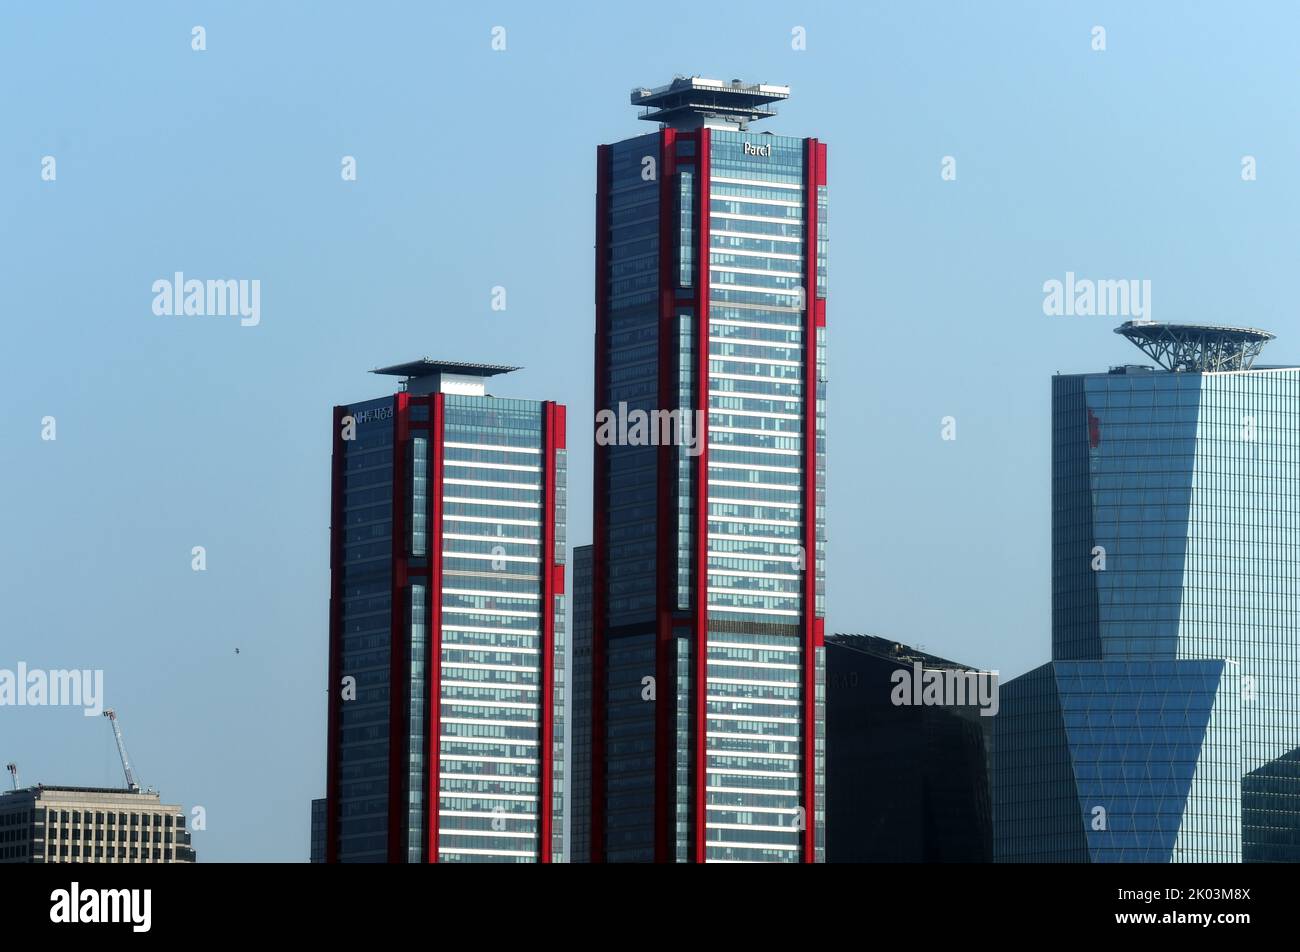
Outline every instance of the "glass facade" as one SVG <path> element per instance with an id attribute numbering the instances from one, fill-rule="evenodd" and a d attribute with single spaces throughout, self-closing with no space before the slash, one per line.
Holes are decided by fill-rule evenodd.
<path id="1" fill-rule="evenodd" d="M 1213 857 L 1226 861 L 1300 862 L 1300 643 L 1294 635 L 1300 628 L 1300 369 L 1276 368 L 1229 372 L 1167 372 L 1127 366 L 1107 373 L 1053 378 L 1053 657 L 1058 668 L 1071 662 L 1164 664 L 1146 682 L 1132 681 L 1129 689 L 1167 693 L 1193 662 L 1225 665 L 1214 693 L 1202 687 L 1195 717 L 1200 718 L 1207 693 L 1216 699 L 1209 727 L 1188 720 L 1181 728 L 1199 730 L 1202 744 L 1195 770 L 1219 778 L 1224 757 L 1215 745 L 1226 744 L 1216 729 L 1231 733 L 1237 746 L 1236 791 L 1216 788 L 1204 797 L 1220 806 L 1203 815 L 1189 799 L 1172 843 L 1149 829 L 1147 843 L 1126 845 L 1122 856 Z M 1040 805 L 1045 814 L 1064 791 L 1042 789 Z M 1167 770 L 1165 750 L 1151 756 L 1153 769 Z M 1089 858 L 1115 858 L 1089 840 Z M 1224 817 L 1235 824 L 1232 842 L 1222 840 Z M 1004 704 L 1008 725 L 1020 717 Z M 1126 770 L 1113 754 L 1109 769 Z M 1224 706 L 1239 694 L 1239 711 Z M 1184 790 L 1193 799 L 1202 795 L 1196 786 Z M 1022 796 L 1022 813 L 1035 798 Z"/>
<path id="2" fill-rule="evenodd" d="M 609 267 L 608 406 L 616 407 L 625 402 L 629 411 L 651 411 L 658 407 L 659 207 L 658 180 L 644 178 L 644 158 L 659 159 L 659 135 L 652 134 L 618 143 L 612 150 L 609 232 Z M 655 609 L 656 560 L 655 535 L 656 446 L 617 444 L 608 447 L 609 484 L 617 489 L 608 512 L 607 577 L 609 581 L 607 609 L 611 627 L 652 622 Z"/>
<path id="3" fill-rule="evenodd" d="M 559 861 L 563 856 L 565 649 L 563 584 L 548 581 L 563 572 L 567 502 L 562 408 L 538 402 L 443 392 L 429 397 L 404 394 L 343 409 L 359 421 L 355 439 L 341 442 L 346 479 L 341 671 L 357 680 L 357 697 L 339 705 L 340 743 L 334 755 L 340 782 L 338 856 L 342 861 L 383 861 L 393 858 L 395 841 L 405 862 L 429 862 L 430 841 L 437 843 L 437 862 L 500 862 Z M 400 698 L 402 736 L 388 736 Z M 400 501 L 398 539 L 393 539 L 394 496 Z M 388 789 L 396 775 L 405 786 L 400 792 Z M 547 440 L 547 419 L 560 430 Z M 547 815 L 551 838 L 541 841 Z"/>
<path id="4" fill-rule="evenodd" d="M 539 848 L 539 799 L 549 794 L 541 788 L 541 705 L 541 667 L 554 661 L 542 655 L 542 612 L 552 610 L 541 602 L 542 543 L 544 518 L 541 406 L 534 402 L 447 395 L 445 399 L 443 486 L 442 633 L 439 838 L 439 861 L 535 861 Z"/>
<path id="5" fill-rule="evenodd" d="M 569 836 L 568 861 L 588 864 L 591 860 L 591 783 L 592 730 L 591 713 L 592 671 L 592 547 L 588 545 L 573 548 L 572 645 L 571 653 L 572 695 L 572 715 L 570 719 L 569 801 Z"/>
<path id="6" fill-rule="evenodd" d="M 827 845 L 827 862 L 898 863 L 992 861 L 992 813 L 990 769 L 994 717 L 981 712 L 978 697 L 964 696 L 960 704 L 894 704 L 897 671 L 911 677 L 913 663 L 922 662 L 925 670 L 969 672 L 975 669 L 888 640 L 865 635 L 832 634 L 826 636 L 827 747 L 828 824 L 834 832 Z"/>
<path id="7" fill-rule="evenodd" d="M 326 798 L 320 798 L 311 800 L 310 851 L 310 863 L 325 863 L 325 857 L 327 836 L 326 829 Z"/>
<path id="8" fill-rule="evenodd" d="M 771 153 L 760 161 L 744 150 L 753 135 L 714 129 L 710 135 L 708 512 L 707 857 L 710 861 L 795 861 L 799 858 L 804 696 L 803 565 L 802 544 L 805 512 L 804 415 L 817 409 L 808 400 L 804 347 L 813 345 L 805 323 L 805 175 L 803 139 L 763 135 Z"/>
<path id="9" fill-rule="evenodd" d="M 608 639 L 605 654 L 604 726 L 607 786 L 604 814 L 606 856 L 609 861 L 644 861 L 654 858 L 655 705 L 642 700 L 643 680 L 656 674 L 654 632 L 658 572 L 656 542 L 657 446 L 623 444 L 607 446 L 606 533 L 603 550 L 607 585 L 605 599 Z M 646 158 L 660 162 L 660 135 L 651 133 L 612 146 L 607 240 L 609 261 L 607 363 L 607 406 L 650 412 L 659 406 L 659 316 L 660 204 L 658 175 L 646 176 Z"/>
<path id="10" fill-rule="evenodd" d="M 389 771 L 389 712 L 392 588 L 392 501 L 395 400 L 391 396 L 347 407 L 355 421 L 355 439 L 345 442 L 341 635 L 341 673 L 355 680 L 355 698 L 340 705 L 337 773 L 339 778 L 338 846 L 340 859 L 351 862 L 384 862 L 387 858 Z"/>
<path id="11" fill-rule="evenodd" d="M 1223 661 L 1097 661 L 1052 662 L 1003 686 L 996 733 L 998 826 L 996 860 L 1018 862 L 1239 862 L 1241 858 L 1240 693 L 1233 666 Z"/>
<path id="12" fill-rule="evenodd" d="M 605 569 L 601 617 L 593 621 L 601 683 L 596 701 L 604 728 L 604 798 L 594 811 L 607 861 L 801 861 L 823 838 L 822 777 L 810 781 L 808 765 L 824 763 L 823 695 L 810 699 L 819 665 L 811 618 L 824 612 L 824 327 L 813 333 L 813 298 L 825 300 L 825 187 L 813 188 L 805 159 L 811 140 L 715 129 L 666 129 L 604 148 L 602 174 L 598 332 L 598 407 L 699 413 L 708 427 L 705 464 L 683 442 L 666 454 L 656 445 L 597 446 L 597 557 Z M 805 246 L 810 194 L 819 213 L 815 253 Z"/>

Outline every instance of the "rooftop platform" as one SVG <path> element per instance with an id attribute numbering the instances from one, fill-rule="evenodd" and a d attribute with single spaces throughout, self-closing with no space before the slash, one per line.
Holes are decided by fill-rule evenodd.
<path id="1" fill-rule="evenodd" d="M 415 378 L 439 374 L 448 374 L 479 377 L 487 377 L 519 370 L 523 368 L 514 366 L 480 363 L 435 360 L 426 356 L 416 360 L 371 370 L 373 374 L 399 376 Z"/>
<path id="2" fill-rule="evenodd" d="M 1267 342 L 1275 338 L 1272 333 L 1253 328 L 1223 326 L 1129 321 L 1114 330 L 1125 337 L 1165 370 L 1176 372 L 1216 372 L 1249 370 Z"/>
<path id="3" fill-rule="evenodd" d="M 789 98 L 790 86 L 745 83 L 736 78 L 728 82 L 700 77 L 677 76 L 670 84 L 654 88 L 634 87 L 630 97 L 631 104 L 643 107 L 638 118 L 678 128 L 694 128 L 707 124 L 709 120 L 745 129 L 749 122 L 777 115 L 769 104 Z"/>

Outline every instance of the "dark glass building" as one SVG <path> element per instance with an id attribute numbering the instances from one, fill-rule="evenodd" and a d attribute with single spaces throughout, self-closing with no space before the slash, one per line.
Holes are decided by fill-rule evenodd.
<path id="1" fill-rule="evenodd" d="M 326 863 L 326 847 L 327 835 L 326 831 L 327 803 L 326 798 L 319 798 L 311 800 L 310 855 L 310 863 Z"/>
<path id="2" fill-rule="evenodd" d="M 680 78 L 661 88 L 633 90 L 632 101 L 657 131 L 600 147 L 597 153 L 595 406 L 599 415 L 676 417 L 677 437 L 647 439 L 634 425 L 596 438 L 594 486 L 591 813 L 590 851 L 594 861 L 815 861 L 822 857 L 824 814 L 823 649 L 826 146 L 815 140 L 750 131 L 751 124 L 774 114 L 770 104 L 788 97 L 788 87 Z"/>
<path id="3" fill-rule="evenodd" d="M 424 360 L 374 371 L 405 378 L 398 393 L 334 409 L 328 761 L 325 850 L 329 862 L 550 862 L 563 857 L 565 410 L 560 404 L 489 396 L 485 379 L 517 368 Z"/>
<path id="4" fill-rule="evenodd" d="M 1131 322 L 1117 329 L 1161 365 L 1053 378 L 1053 662 L 1005 686 L 997 731 L 997 854 L 1005 859 L 1126 860 L 1300 861 L 1300 410 L 1300 368 L 1253 366 L 1270 334 L 1250 329 Z M 1055 780 L 1040 779 L 1048 737 Z"/>
<path id="5" fill-rule="evenodd" d="M 569 817 L 569 862 L 591 863 L 590 831 L 591 789 L 591 757 L 592 629 L 591 618 L 592 596 L 592 545 L 573 548 L 572 639 L 572 708 L 570 721 Z"/>
<path id="6" fill-rule="evenodd" d="M 995 696 L 996 676 L 877 636 L 838 634 L 826 636 L 827 718 L 827 862 L 990 862 L 992 858 L 992 811 L 990 781 L 990 754 L 995 708 L 978 700 Z M 918 664 L 924 673 L 973 675 L 984 682 L 960 698 L 915 696 L 909 687 L 906 698 L 898 689 L 905 679 L 911 682 Z"/>

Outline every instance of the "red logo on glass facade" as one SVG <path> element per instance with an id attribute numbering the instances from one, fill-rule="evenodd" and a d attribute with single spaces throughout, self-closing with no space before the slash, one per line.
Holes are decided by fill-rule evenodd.
<path id="1" fill-rule="evenodd" d="M 1088 412 L 1088 423 L 1090 447 L 1094 449 L 1098 447 L 1101 441 L 1101 427 L 1099 419 L 1089 407 Z"/>

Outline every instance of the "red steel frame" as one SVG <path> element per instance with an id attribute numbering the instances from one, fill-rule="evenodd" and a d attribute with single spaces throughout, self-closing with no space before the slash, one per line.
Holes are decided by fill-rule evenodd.
<path id="1" fill-rule="evenodd" d="M 439 823 L 443 506 L 445 399 L 442 393 L 414 397 L 402 391 L 394 396 L 394 426 L 392 494 L 392 569 L 390 619 L 390 738 L 387 849 L 389 862 L 406 862 L 407 775 L 409 730 L 406 684 L 409 679 L 409 625 L 406 611 L 409 581 L 414 577 L 427 580 L 425 712 L 425 802 L 426 862 L 437 863 Z M 542 671 L 541 734 L 539 796 L 539 861 L 550 863 L 553 825 L 555 596 L 565 592 L 564 566 L 555 562 L 557 451 L 566 447 L 566 408 L 550 401 L 543 403 L 544 468 L 543 560 L 541 564 Z M 326 862 L 337 862 L 340 782 L 338 756 L 340 741 L 343 567 L 345 463 L 341 424 L 349 408 L 334 407 L 331 503 L 331 567 L 326 834 Z M 427 565 L 411 565 L 408 549 L 407 496 L 411 471 L 406 446 L 413 430 L 428 431 L 429 505 Z M 429 422 L 411 420 L 411 406 L 428 406 Z"/>
<path id="2" fill-rule="evenodd" d="M 700 452 L 695 461 L 694 598 L 690 615 L 694 638 L 692 699 L 694 720 L 693 795 L 693 861 L 707 860 L 708 512 L 708 265 L 710 261 L 710 129 L 686 133 L 664 128 L 659 138 L 659 407 L 676 406 L 677 309 L 682 302 L 676 295 L 676 142 L 695 141 L 695 271 L 692 303 L 695 323 L 695 408 L 701 412 Z M 827 147 L 815 139 L 805 139 L 805 244 L 806 302 L 803 413 L 803 549 L 805 553 L 802 626 L 806 649 L 803 670 L 802 801 L 805 806 L 805 831 L 800 856 L 807 863 L 815 859 L 815 767 L 816 648 L 823 644 L 824 623 L 816 613 L 816 329 L 826 327 L 826 301 L 816 295 L 816 229 L 818 225 L 818 187 L 827 183 Z M 675 856 L 672 770 L 676 739 L 675 707 L 676 676 L 672 648 L 676 604 L 675 525 L 663 517 L 675 509 L 676 461 L 670 445 L 659 448 L 656 552 L 658 559 L 655 672 L 659 698 L 655 712 L 655 861 L 671 862 Z M 593 570 L 593 650 L 591 658 L 591 862 L 604 861 L 604 693 L 604 640 L 606 636 L 606 515 L 608 504 L 608 461 L 604 447 L 597 445 L 594 452 Z M 597 155 L 597 204 L 595 219 L 595 408 L 607 403 L 608 343 L 608 214 L 611 180 L 611 146 L 600 146 Z"/>
<path id="3" fill-rule="evenodd" d="M 694 140 L 696 265 L 691 303 L 695 316 L 695 406 L 701 413 L 700 452 L 695 461 L 694 598 L 690 615 L 694 644 L 691 692 L 694 726 L 692 767 L 693 861 L 704 862 L 707 855 L 707 754 L 709 305 L 711 134 L 707 127 L 692 133 L 663 128 L 659 144 L 660 229 L 659 406 L 676 406 L 677 310 L 684 300 L 677 298 L 676 188 L 672 187 L 677 169 L 676 142 Z M 804 663 L 802 736 L 805 825 L 800 858 L 807 863 L 815 860 L 815 649 L 823 644 L 824 621 L 816 615 L 816 329 L 825 326 L 825 300 L 817 297 L 817 187 L 826 184 L 827 147 L 813 138 L 805 140 L 805 261 L 806 285 L 804 421 L 804 535 L 805 566 L 803 596 Z M 673 648 L 676 597 L 675 524 L 665 517 L 673 511 L 676 476 L 675 457 L 670 447 L 660 447 L 658 461 L 656 676 L 658 694 L 655 717 L 655 860 L 666 863 L 674 859 L 673 771 L 676 741 Z M 606 517 L 609 499 L 607 450 L 594 446 L 593 575 L 591 861 L 604 862 L 605 758 Z M 612 147 L 600 146 L 597 155 L 596 253 L 595 407 L 607 404 L 608 342 L 608 240 Z"/>
<path id="4" fill-rule="evenodd" d="M 564 593 L 564 566 L 555 561 L 557 450 L 566 448 L 566 411 L 564 406 L 548 401 L 543 404 L 544 510 L 541 561 L 541 606 L 542 632 L 540 662 L 542 676 L 538 800 L 539 832 L 539 862 L 550 863 L 552 855 L 554 760 L 554 716 L 555 596 Z"/>
<path id="5" fill-rule="evenodd" d="M 818 297 L 817 273 L 818 187 L 827 184 L 827 148 L 815 139 L 805 139 L 805 179 L 805 304 L 804 343 L 805 347 L 803 440 L 804 444 L 804 555 L 803 624 L 805 640 L 802 731 L 804 828 L 801 853 L 803 862 L 815 862 L 815 733 L 816 649 L 824 644 L 824 621 L 816 615 L 816 512 L 817 492 L 816 443 L 817 329 L 825 327 L 825 299 Z"/>

